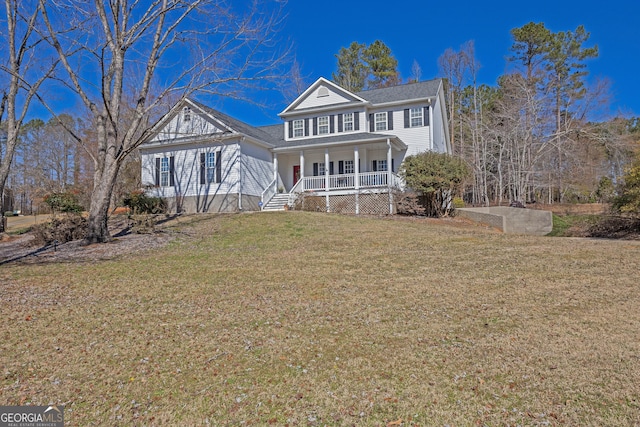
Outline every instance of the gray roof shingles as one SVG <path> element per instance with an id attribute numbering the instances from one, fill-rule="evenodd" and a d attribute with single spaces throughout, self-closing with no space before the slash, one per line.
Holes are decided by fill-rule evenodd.
<path id="1" fill-rule="evenodd" d="M 308 138 L 288 141 L 284 141 L 284 124 L 256 127 L 250 125 L 198 102 L 191 100 L 197 106 L 231 128 L 235 131 L 279 147 L 291 147 L 340 142 L 346 142 L 387 137 L 386 135 L 367 133 L 356 133 L 338 134 L 326 137 Z M 406 100 L 428 98 L 436 96 L 441 83 L 440 79 L 426 81 L 385 88 L 362 91 L 357 93 L 358 96 L 374 104 L 386 103 Z"/>

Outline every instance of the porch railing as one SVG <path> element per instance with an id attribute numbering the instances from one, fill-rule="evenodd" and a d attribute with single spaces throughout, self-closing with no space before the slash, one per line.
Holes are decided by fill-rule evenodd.
<path id="1" fill-rule="evenodd" d="M 274 179 L 266 188 L 262 193 L 261 196 L 262 209 L 277 192 L 277 179 Z"/>
<path id="2" fill-rule="evenodd" d="M 366 172 L 358 174 L 359 180 L 359 188 L 389 187 L 389 174 L 385 171 L 380 172 Z M 338 175 L 329 175 L 329 191 L 351 189 L 355 189 L 356 178 L 355 174 L 342 174 Z M 300 181 L 303 181 L 302 191 L 326 191 L 326 176 L 314 176 L 312 177 L 305 177 Z M 396 186 L 399 181 L 398 175 L 392 174 L 391 186 Z"/>

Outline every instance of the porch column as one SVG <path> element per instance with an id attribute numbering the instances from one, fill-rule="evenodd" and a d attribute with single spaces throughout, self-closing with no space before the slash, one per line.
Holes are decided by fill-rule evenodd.
<path id="1" fill-rule="evenodd" d="M 388 151 L 387 149 L 387 178 L 388 182 L 389 204 L 389 214 L 393 214 L 393 197 L 391 192 L 393 175 L 392 168 L 392 148 L 391 143 L 388 137 L 387 142 Z"/>
<path id="2" fill-rule="evenodd" d="M 326 200 L 326 211 L 328 212 L 330 211 L 329 202 L 329 184 L 330 180 L 329 173 L 329 151 L 328 147 L 325 151 L 325 188 L 326 196 L 325 194 Z"/>
<path id="3" fill-rule="evenodd" d="M 302 191 L 305 191 L 304 184 L 304 152 L 302 149 L 300 152 L 300 161 L 299 159 L 300 164 L 300 168 L 299 172 L 300 174 L 300 178 L 298 179 L 302 180 L 302 185 L 301 183 Z"/>
<path id="4" fill-rule="evenodd" d="M 354 146 L 354 187 L 356 191 L 355 196 L 355 214 L 358 215 L 359 213 L 359 173 L 360 175 L 359 166 L 359 150 L 358 146 Z"/>
<path id="5" fill-rule="evenodd" d="M 274 153 L 273 158 L 273 180 L 277 182 L 275 184 L 277 189 L 278 186 L 278 181 L 277 183 L 278 177 L 278 158 L 277 153 Z"/>

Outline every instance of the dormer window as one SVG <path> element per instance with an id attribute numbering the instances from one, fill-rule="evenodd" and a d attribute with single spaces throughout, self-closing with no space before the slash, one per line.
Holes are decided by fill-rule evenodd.
<path id="1" fill-rule="evenodd" d="M 189 122 L 191 118 L 191 111 L 189 107 L 184 107 L 183 112 L 183 121 L 185 122 Z"/>
<path id="2" fill-rule="evenodd" d="M 329 96 L 329 92 L 328 88 L 324 86 L 320 86 L 318 90 L 317 97 L 324 97 Z"/>

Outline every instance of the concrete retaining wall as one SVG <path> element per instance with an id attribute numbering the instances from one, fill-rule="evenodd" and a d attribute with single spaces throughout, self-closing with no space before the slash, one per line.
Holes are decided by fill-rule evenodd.
<path id="1" fill-rule="evenodd" d="M 462 208 L 456 210 L 457 214 L 477 222 L 497 228 L 505 233 L 516 234 L 545 235 L 551 232 L 553 227 L 552 214 L 551 212 L 520 208 L 502 207 L 481 207 L 479 208 Z"/>

